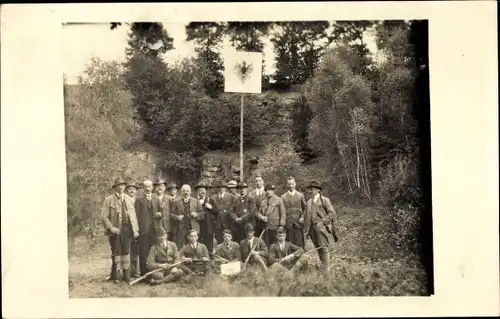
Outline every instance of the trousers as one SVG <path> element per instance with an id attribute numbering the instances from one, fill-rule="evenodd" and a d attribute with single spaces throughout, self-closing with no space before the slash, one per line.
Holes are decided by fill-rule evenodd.
<path id="1" fill-rule="evenodd" d="M 299 228 L 294 225 L 293 225 L 287 229 L 287 237 L 290 242 L 299 247 L 304 248 L 305 243 L 304 240 L 304 236 L 303 229 Z"/>
<path id="2" fill-rule="evenodd" d="M 153 234 L 145 234 L 139 236 L 139 261 L 140 271 L 141 275 L 145 275 L 148 271 L 147 270 L 147 266 L 146 266 L 149 253 L 150 250 L 154 243 L 154 241 Z"/>

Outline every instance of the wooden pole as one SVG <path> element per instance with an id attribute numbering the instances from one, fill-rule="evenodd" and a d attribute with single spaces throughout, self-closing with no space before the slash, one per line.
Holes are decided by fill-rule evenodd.
<path id="1" fill-rule="evenodd" d="M 241 97 L 240 116 L 240 172 L 239 177 L 240 175 L 240 181 L 243 182 L 243 177 L 244 179 L 243 172 L 243 120 L 244 100 L 244 95 L 242 92 Z"/>

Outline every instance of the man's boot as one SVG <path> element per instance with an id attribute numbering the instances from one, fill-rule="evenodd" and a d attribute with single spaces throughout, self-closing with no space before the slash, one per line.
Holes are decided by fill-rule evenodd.
<path id="1" fill-rule="evenodd" d="M 118 256 L 113 256 L 113 258 L 114 272 L 113 272 L 111 277 L 114 283 L 116 284 L 120 282 L 120 271 L 118 267 L 118 266 L 120 263 L 120 257 Z"/>
<path id="2" fill-rule="evenodd" d="M 130 255 L 125 255 L 121 256 L 121 263 L 123 271 L 123 280 L 128 283 L 130 282 Z"/>
<path id="3" fill-rule="evenodd" d="M 326 273 L 324 274 L 328 273 L 330 261 L 329 250 L 328 252 L 327 248 L 320 248 L 318 252 L 319 253 L 319 257 L 321 261 L 323 270 Z"/>

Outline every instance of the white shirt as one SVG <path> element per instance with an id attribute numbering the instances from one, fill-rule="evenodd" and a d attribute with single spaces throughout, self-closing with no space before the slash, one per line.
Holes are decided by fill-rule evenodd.
<path id="1" fill-rule="evenodd" d="M 259 197 L 261 197 L 263 194 L 264 189 L 262 188 L 256 188 L 256 195 Z"/>
<path id="2" fill-rule="evenodd" d="M 205 197 L 203 198 L 199 198 L 200 204 L 202 204 L 203 205 L 205 201 Z"/>
<path id="3" fill-rule="evenodd" d="M 294 191 L 288 191 L 288 194 L 292 196 L 294 196 L 296 194 L 296 190 L 292 190 Z"/>
<path id="4" fill-rule="evenodd" d="M 221 192 L 223 193 L 219 193 L 219 199 L 222 199 L 223 195 L 224 197 L 225 192 Z"/>
<path id="5" fill-rule="evenodd" d="M 281 251 L 285 251 L 284 250 L 285 243 L 284 242 L 282 243 L 278 243 Z"/>
<path id="6" fill-rule="evenodd" d="M 147 200 L 150 201 L 151 201 L 152 195 L 153 194 L 145 194 Z"/>
<path id="7" fill-rule="evenodd" d="M 189 201 L 189 197 L 187 198 L 182 198 L 184 203 L 188 203 Z"/>
<path id="8" fill-rule="evenodd" d="M 313 197 L 313 202 L 316 203 L 318 202 L 320 195 L 319 193 L 317 194 Z"/>
<path id="9" fill-rule="evenodd" d="M 252 248 L 253 246 L 253 241 L 255 238 L 256 237 L 251 237 L 253 238 L 249 240 L 250 247 Z"/>

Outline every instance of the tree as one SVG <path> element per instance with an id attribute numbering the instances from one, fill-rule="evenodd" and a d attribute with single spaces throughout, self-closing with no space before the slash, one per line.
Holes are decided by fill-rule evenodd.
<path id="1" fill-rule="evenodd" d="M 206 92 L 210 97 L 216 97 L 217 95 L 223 87 L 224 82 L 222 73 L 223 69 L 223 63 L 219 51 L 222 38 L 222 33 L 226 27 L 226 24 L 214 22 L 191 22 L 186 27 L 187 41 L 193 41 L 196 45 L 195 49 L 198 54 L 198 57 L 201 58 L 206 66 L 207 71 L 204 75 L 204 80 Z"/>
<path id="2" fill-rule="evenodd" d="M 162 23 L 132 23 L 129 35 L 128 46 L 126 50 L 127 59 L 135 55 L 142 54 L 152 57 L 158 57 L 170 50 L 174 49 L 173 42 L 173 38 L 170 37 L 166 29 L 164 29 Z"/>

